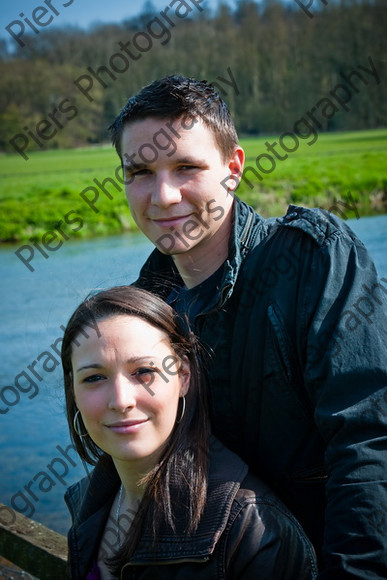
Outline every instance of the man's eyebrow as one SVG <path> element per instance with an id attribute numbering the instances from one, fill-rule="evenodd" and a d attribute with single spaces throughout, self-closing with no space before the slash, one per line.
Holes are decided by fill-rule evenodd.
<path id="1" fill-rule="evenodd" d="M 207 162 L 203 159 L 198 158 L 190 156 L 184 156 L 186 157 L 174 158 L 173 157 L 174 162 L 181 164 L 194 165 L 200 165 L 207 164 Z"/>
<path id="2" fill-rule="evenodd" d="M 133 170 L 137 171 L 138 170 L 146 169 L 150 166 L 148 164 L 142 163 L 131 162 L 127 163 L 124 162 L 123 165 L 123 169 L 126 170 Z"/>
<path id="3" fill-rule="evenodd" d="M 178 157 L 171 156 L 173 157 L 169 158 L 172 160 L 174 164 L 185 165 L 208 165 L 206 160 L 190 156 Z M 137 171 L 145 169 L 152 167 L 152 163 L 146 163 L 142 162 L 138 163 L 134 161 L 127 163 L 123 162 L 123 169 L 127 171 L 131 171 L 132 170 Z"/>

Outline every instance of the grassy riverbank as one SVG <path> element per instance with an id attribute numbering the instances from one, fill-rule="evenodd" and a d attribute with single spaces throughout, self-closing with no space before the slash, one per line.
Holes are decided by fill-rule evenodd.
<path id="1" fill-rule="evenodd" d="M 18 155 L 4 155 L 0 157 L 0 242 L 20 242 L 30 240 L 40 240 L 43 234 L 58 225 L 65 235 L 86 237 L 113 234 L 135 229 L 128 208 L 122 186 L 114 174 L 120 162 L 110 146 L 94 148 L 69 150 L 56 150 L 32 153 L 27 162 Z M 387 130 L 383 130 L 319 135 L 315 144 L 308 145 L 314 138 L 301 139 L 297 150 L 281 161 L 268 151 L 265 142 L 273 144 L 279 137 L 265 137 L 241 139 L 247 155 L 246 166 L 255 169 L 261 179 L 249 169 L 238 190 L 240 197 L 252 205 L 264 216 L 283 214 L 289 202 L 310 207 L 320 206 L 330 210 L 337 200 L 347 201 L 349 191 L 361 216 L 387 212 Z M 277 164 L 269 175 L 257 170 L 256 158 L 263 153 L 270 154 Z M 95 180 L 102 182 L 109 177 L 116 181 L 117 187 L 111 182 L 105 186 L 113 200 L 102 192 Z M 95 212 L 79 194 L 89 186 L 86 196 L 90 199 L 99 195 L 94 204 Z M 260 159 L 264 170 L 271 170 L 268 156 Z M 294 144 L 292 140 L 285 138 L 284 143 L 290 149 Z M 283 150 L 277 145 L 275 150 L 285 157 Z M 346 210 L 346 217 L 354 217 L 353 213 Z"/>

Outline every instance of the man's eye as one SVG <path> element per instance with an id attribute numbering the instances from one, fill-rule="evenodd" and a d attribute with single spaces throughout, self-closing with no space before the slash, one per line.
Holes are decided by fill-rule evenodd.
<path id="1" fill-rule="evenodd" d="M 193 165 L 183 165 L 179 167 L 179 170 L 185 171 L 190 170 L 200 169 L 198 168 L 200 167 Z"/>
<path id="2" fill-rule="evenodd" d="M 130 174 L 127 176 L 133 178 L 151 174 L 151 171 L 148 169 L 143 168 L 145 169 L 134 170 L 128 173 Z"/>

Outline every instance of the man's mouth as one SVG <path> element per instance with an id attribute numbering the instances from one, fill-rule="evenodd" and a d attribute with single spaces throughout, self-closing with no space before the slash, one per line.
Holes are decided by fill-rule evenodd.
<path id="1" fill-rule="evenodd" d="M 154 223 L 160 227 L 165 228 L 175 227 L 185 223 L 190 216 L 190 214 L 186 215 L 180 216 L 170 216 L 161 218 L 153 219 L 152 220 Z"/>

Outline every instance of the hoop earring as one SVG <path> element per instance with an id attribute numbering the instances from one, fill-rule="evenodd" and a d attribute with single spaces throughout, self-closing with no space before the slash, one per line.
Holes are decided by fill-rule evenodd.
<path id="1" fill-rule="evenodd" d="M 176 423 L 180 423 L 181 422 L 183 418 L 185 413 L 186 405 L 185 396 L 183 396 L 182 399 L 183 403 L 181 415 L 178 421 L 176 418 Z"/>
<path id="2" fill-rule="evenodd" d="M 77 420 L 79 419 L 78 416 L 80 412 L 81 411 L 77 410 L 74 416 L 73 423 L 74 430 L 77 435 L 82 438 L 82 437 L 86 437 L 88 435 L 87 431 L 85 434 L 80 433 L 80 432 L 78 429 Z"/>

